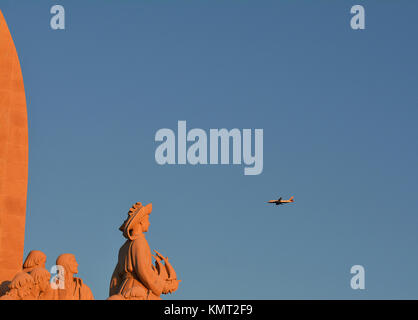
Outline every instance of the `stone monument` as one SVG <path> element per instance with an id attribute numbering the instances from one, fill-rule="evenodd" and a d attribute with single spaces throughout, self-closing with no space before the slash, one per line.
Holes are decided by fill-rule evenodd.
<path id="1" fill-rule="evenodd" d="M 19 61 L 12 37 L 10 33 L 3 15 L 0 10 L 0 285 L 11 281 L 15 274 L 22 270 L 25 228 L 25 220 L 28 174 L 28 129 L 26 104 L 23 80 Z"/>
<path id="2" fill-rule="evenodd" d="M 40 250 L 31 250 L 23 263 L 28 170 L 28 129 L 26 103 L 22 74 L 19 61 L 13 40 L 1 11 L 0 12 L 0 300 L 94 300 L 93 294 L 83 280 L 75 276 L 78 272 L 78 264 L 74 255 L 69 253 L 62 254 L 56 259 L 57 275 L 53 277 L 45 267 L 47 256 Z M 144 233 L 149 230 L 149 215 L 153 209 L 151 204 L 144 206 L 138 201 L 128 212 L 128 216 L 120 228 L 126 241 L 119 251 L 118 262 L 111 278 L 109 300 L 159 300 L 161 294 L 171 293 L 177 290 L 179 282 L 176 273 L 166 257 L 155 251 L 155 255 L 152 254 Z M 155 257 L 155 264 L 151 261 Z"/>

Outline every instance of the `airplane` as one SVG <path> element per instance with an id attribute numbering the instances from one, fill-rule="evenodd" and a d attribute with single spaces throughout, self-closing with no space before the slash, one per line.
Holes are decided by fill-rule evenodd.
<path id="1" fill-rule="evenodd" d="M 282 205 L 286 203 L 292 203 L 294 202 L 294 198 L 293 196 L 288 200 L 282 200 L 282 197 L 281 197 L 277 200 L 271 200 L 266 203 L 275 203 L 277 205 Z"/>

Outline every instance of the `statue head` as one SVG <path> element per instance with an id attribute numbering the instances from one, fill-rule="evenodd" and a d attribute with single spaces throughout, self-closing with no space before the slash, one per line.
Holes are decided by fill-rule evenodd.
<path id="1" fill-rule="evenodd" d="M 74 255 L 69 253 L 64 253 L 59 256 L 56 261 L 56 265 L 61 265 L 65 270 L 65 272 L 66 276 L 71 274 L 71 275 L 79 273 L 78 272 L 78 264 L 76 260 Z"/>
<path id="2" fill-rule="evenodd" d="M 120 227 L 119 229 L 123 232 L 124 237 L 130 240 L 136 239 L 141 232 L 147 232 L 149 228 L 150 224 L 149 219 L 149 215 L 152 211 L 152 202 L 144 207 L 141 202 L 137 202 L 137 203 L 133 205 L 130 209 L 128 213 L 128 217 Z"/>
<path id="3" fill-rule="evenodd" d="M 50 281 L 51 275 L 47 269 L 40 267 L 36 267 L 38 268 L 33 269 L 30 274 L 32 277 L 34 281 L 34 285 L 36 290 L 35 295 L 46 291 L 50 288 Z"/>
<path id="4" fill-rule="evenodd" d="M 32 291 L 34 286 L 34 280 L 31 275 L 25 272 L 18 272 L 12 280 L 9 286 L 10 290 L 9 294 L 14 296 L 19 299 L 24 299 L 30 296 L 31 296 Z"/>
<path id="5" fill-rule="evenodd" d="M 25 272 L 29 272 L 34 269 L 34 268 L 39 267 L 45 268 L 46 259 L 46 255 L 42 252 L 37 250 L 34 250 L 30 251 L 23 265 L 23 271 Z"/>

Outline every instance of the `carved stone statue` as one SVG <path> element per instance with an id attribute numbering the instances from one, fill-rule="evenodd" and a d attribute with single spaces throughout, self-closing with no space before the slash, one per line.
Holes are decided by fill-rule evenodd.
<path id="1" fill-rule="evenodd" d="M 25 232 L 25 224 L 28 174 L 28 126 L 25 93 L 20 63 L 12 37 L 2 13 L 0 9 L 0 168 L 0 286 L 0 296 L 2 300 L 43 299 L 94 299 L 91 290 L 80 279 L 72 276 L 77 272 L 77 265 L 73 255 L 62 255 L 57 261 L 63 264 L 66 278 L 65 289 L 53 290 L 55 294 L 51 296 L 46 285 L 50 275 L 45 269 L 46 255 L 40 251 L 31 251 L 22 266 Z"/>
<path id="2" fill-rule="evenodd" d="M 76 277 L 73 275 L 78 273 L 78 264 L 73 254 L 65 253 L 59 256 L 56 261 L 56 265 L 63 267 L 64 275 L 63 273 L 62 277 L 65 281 L 56 287 L 58 288 L 53 289 L 53 300 L 94 300 L 94 297 L 92 293 L 90 288 L 84 283 L 82 279 Z"/>
<path id="3" fill-rule="evenodd" d="M 25 272 L 19 272 L 14 277 L 9 285 L 9 291 L 4 295 L 0 299 L 1 300 L 34 300 L 37 298 L 33 294 L 34 281 L 31 275 Z"/>
<path id="4" fill-rule="evenodd" d="M 160 295 L 174 292 L 178 287 L 180 280 L 177 280 L 174 269 L 165 257 L 155 251 L 157 256 L 153 256 L 144 233 L 148 231 L 150 225 L 149 216 L 152 211 L 152 203 L 145 206 L 138 202 L 129 210 L 127 218 L 119 229 L 123 232 L 123 236 L 127 239 L 119 250 L 118 261 L 110 281 L 109 300 L 161 300 Z M 156 258 L 155 265 L 152 262 L 152 257 Z"/>
<path id="5" fill-rule="evenodd" d="M 29 273 L 34 269 L 38 267 L 45 268 L 46 259 L 46 255 L 42 252 L 37 250 L 33 250 L 31 251 L 30 251 L 23 264 L 22 271 L 23 272 Z M 0 289 L 0 296 L 2 296 L 6 294 L 10 289 L 10 287 L 11 281 L 4 281 Z"/>
<path id="6" fill-rule="evenodd" d="M 42 252 L 37 250 L 34 250 L 30 251 L 23 265 L 23 272 L 30 272 L 34 269 L 38 267 L 45 268 L 46 259 L 46 255 Z"/>
<path id="7" fill-rule="evenodd" d="M 49 271 L 42 267 L 38 267 L 34 269 L 30 272 L 30 274 L 34 281 L 34 286 L 32 292 L 33 295 L 36 299 L 41 300 L 52 300 L 53 298 L 53 292 L 50 283 L 51 273 L 50 275 Z"/>
<path id="8" fill-rule="evenodd" d="M 93 300 L 94 298 L 90 288 L 79 278 L 73 276 L 78 273 L 78 264 L 73 254 L 66 253 L 59 256 L 56 261 L 56 265 L 61 266 L 59 270 L 60 273 L 58 279 L 61 283 L 55 281 L 51 284 L 51 275 L 49 271 L 45 269 L 46 255 L 40 251 L 34 250 L 29 253 L 23 265 L 23 271 L 16 274 L 12 281 L 8 284 L 6 289 L 0 295 L 2 300 Z"/>

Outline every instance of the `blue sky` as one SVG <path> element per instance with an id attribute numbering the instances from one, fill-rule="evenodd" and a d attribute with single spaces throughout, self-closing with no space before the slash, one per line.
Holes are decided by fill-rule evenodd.
<path id="1" fill-rule="evenodd" d="M 79 275 L 91 287 L 96 299 L 106 299 L 110 279 L 123 238 L 118 229 L 131 205 L 137 201 L 154 203 L 148 238 L 151 247 L 168 256 L 182 281 L 177 292 L 165 298 L 190 299 L 418 299 L 417 212 L 418 153 L 416 149 L 418 105 L 417 91 L 418 69 L 417 21 L 418 3 L 411 1 L 269 1 L 265 0 L 227 1 L 60 1 L 66 11 L 66 30 L 55 31 L 50 28 L 50 8 L 56 1 L 0 1 L 0 7 L 12 33 L 21 63 L 27 99 L 29 126 L 29 177 L 25 253 L 35 249 L 45 251 L 50 267 L 60 253 L 74 253 L 79 263 Z M 155 133 L 162 128 L 177 129 L 177 120 L 186 120 L 189 129 L 234 128 L 260 128 L 264 130 L 264 170 L 260 176 L 244 176 L 241 165 L 183 166 L 160 166 L 155 161 Z M 350 7 L 360 3 L 366 8 L 366 30 L 355 31 L 350 28 Z M 350 267 L 357 264 L 364 265 L 366 272 L 366 290 L 352 290 L 350 286 Z M 265 200 L 295 195 L 296 204 L 284 207 L 268 206 Z"/>

